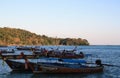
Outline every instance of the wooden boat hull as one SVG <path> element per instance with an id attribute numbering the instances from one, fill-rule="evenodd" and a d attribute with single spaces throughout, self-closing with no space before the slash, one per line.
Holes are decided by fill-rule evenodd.
<path id="1" fill-rule="evenodd" d="M 83 74 L 96 73 L 103 72 L 103 68 L 105 67 L 93 67 L 83 68 L 79 68 L 77 69 L 73 68 L 59 67 L 48 67 L 42 66 L 38 69 L 41 69 L 38 71 L 34 71 L 32 72 L 36 74 L 41 73 L 82 73 L 80 74 L 85 73 Z"/>
<path id="2" fill-rule="evenodd" d="M 0 57 L 1 59 L 3 57 L 7 59 L 22 59 L 20 55 L 8 54 L 10 55 L 6 54 L 2 54 L 2 57 Z M 27 58 L 32 59 L 37 58 L 42 56 L 37 55 L 33 54 L 35 55 L 25 55 Z"/>
<path id="3" fill-rule="evenodd" d="M 12 70 L 13 71 L 18 71 L 27 72 L 31 72 L 33 71 L 29 68 L 31 67 L 25 68 L 25 63 L 18 62 L 9 60 L 5 60 L 5 61 L 9 66 Z"/>
<path id="4" fill-rule="evenodd" d="M 77 55 L 69 55 L 65 54 L 67 55 L 59 54 L 53 54 L 40 52 L 35 52 L 33 53 L 40 56 L 49 57 L 62 58 L 77 58 L 75 59 L 80 58 L 84 58 L 84 56 L 76 54 Z"/>
<path id="5" fill-rule="evenodd" d="M 84 74 L 92 73 L 96 73 L 103 72 L 103 68 L 105 67 L 101 66 L 89 67 L 81 67 L 81 66 L 76 68 L 72 67 L 74 68 L 70 67 L 75 65 L 74 64 L 70 66 L 66 66 L 65 68 L 64 64 L 54 64 L 56 63 L 52 64 L 45 63 L 45 64 L 40 63 L 42 64 L 38 63 L 40 64 L 29 62 L 30 66 L 31 64 L 31 67 L 30 67 L 29 64 L 27 69 L 26 70 L 25 63 L 18 62 L 10 60 L 6 60 L 6 63 L 10 66 L 13 71 L 17 71 L 28 72 L 32 72 L 36 74 L 39 73 L 86 73 Z M 31 69 L 31 68 L 32 67 L 34 69 Z"/>

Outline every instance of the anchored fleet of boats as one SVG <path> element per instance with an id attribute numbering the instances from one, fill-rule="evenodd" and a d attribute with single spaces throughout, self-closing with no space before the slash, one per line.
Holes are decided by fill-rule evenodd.
<path id="1" fill-rule="evenodd" d="M 93 63 L 87 62 L 86 58 L 85 60 L 84 58 L 85 58 L 89 55 L 91 54 L 84 54 L 83 52 L 79 52 L 78 54 L 75 53 L 76 49 L 76 47 L 72 50 L 61 50 L 57 48 L 58 49 L 53 49 L 49 50 L 45 48 L 39 48 L 33 47 L 35 48 L 27 47 L 16 47 L 10 51 L 4 50 L 5 51 L 1 50 L 0 51 L 0 55 L 2 60 L 7 63 L 12 70 L 13 71 L 31 72 L 36 73 L 95 73 L 102 72 L 104 67 L 101 62 L 102 61 L 98 59 Z M 26 53 L 26 49 L 27 51 L 29 53 Z"/>

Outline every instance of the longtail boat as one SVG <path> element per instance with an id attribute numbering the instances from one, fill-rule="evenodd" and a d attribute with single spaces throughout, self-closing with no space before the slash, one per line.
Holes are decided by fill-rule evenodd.
<path id="1" fill-rule="evenodd" d="M 64 64 L 63 65 L 59 64 L 59 67 L 57 63 L 57 65 L 53 64 L 55 65 L 51 64 L 51 65 L 44 64 L 40 64 L 39 66 L 38 64 L 38 69 L 33 71 L 33 73 L 96 73 L 104 71 L 103 70 L 103 66 L 97 66 L 99 67 L 95 66 L 86 66 L 76 65 L 72 65 L 72 67 L 69 63 L 68 65 Z"/>
<path id="2" fill-rule="evenodd" d="M 16 53 L 14 51 L 10 51 L 4 50 L 0 50 L 1 53 Z"/>
<path id="3" fill-rule="evenodd" d="M 33 51 L 33 53 L 41 56 L 51 57 L 62 58 L 84 58 L 85 56 L 86 55 L 82 53 L 84 52 L 80 52 L 80 54 L 76 54 L 76 53 L 70 51 L 69 53 L 69 51 L 65 51 L 65 50 L 61 52 L 62 51 L 55 52 L 57 51 L 51 51 L 43 50 L 41 51 Z"/>
<path id="4" fill-rule="evenodd" d="M 43 48 L 30 47 L 29 45 L 29 47 L 25 46 L 21 46 L 13 48 L 11 51 L 4 50 L 0 50 L 0 54 L 1 52 L 3 56 L 9 59 L 15 59 L 19 57 L 18 53 L 19 55 L 19 53 L 16 52 L 23 51 L 28 52 L 30 53 L 26 55 L 28 59 L 29 58 L 44 57 L 48 57 L 63 58 L 71 58 L 69 59 L 75 58 L 75 59 L 87 57 L 85 56 L 87 55 L 82 53 L 84 52 L 79 52 L 81 53 L 77 54 L 73 51 L 77 51 L 75 49 L 71 50 L 67 50 L 63 49 L 65 50 L 60 50 L 56 49 L 56 50 L 53 49 L 51 50 Z M 5 49 L 10 49 L 8 47 Z"/>
<path id="5" fill-rule="evenodd" d="M 66 62 L 63 58 L 63 60 L 58 60 L 58 62 L 52 62 L 48 61 L 44 62 L 46 61 L 42 62 L 44 61 L 35 62 L 31 61 L 22 53 L 21 52 L 21 56 L 24 60 L 25 61 L 20 61 L 16 60 L 18 61 L 12 60 L 5 60 L 10 67 L 15 71 L 15 70 L 30 71 L 34 73 L 95 73 L 102 72 L 104 67 L 102 66 L 101 61 L 102 60 L 98 60 L 97 59 L 96 64 L 92 65 L 88 64 L 87 63 L 83 61 L 79 62 L 76 61 L 75 63 L 74 60 L 70 61 L 71 60 L 66 60 Z M 34 60 L 33 58 L 32 60 Z"/>

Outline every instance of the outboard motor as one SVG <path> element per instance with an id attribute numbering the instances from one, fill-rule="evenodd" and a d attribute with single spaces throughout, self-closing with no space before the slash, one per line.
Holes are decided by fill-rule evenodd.
<path id="1" fill-rule="evenodd" d="M 95 63 L 100 66 L 102 66 L 101 61 L 100 59 L 97 59 Z"/>
<path id="2" fill-rule="evenodd" d="M 63 60 L 61 59 L 59 59 L 57 60 L 63 62 Z"/>

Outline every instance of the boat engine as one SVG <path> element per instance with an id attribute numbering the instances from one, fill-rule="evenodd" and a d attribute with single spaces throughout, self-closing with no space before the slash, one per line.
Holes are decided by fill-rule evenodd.
<path id="1" fill-rule="evenodd" d="M 95 63 L 100 66 L 102 66 L 101 60 L 99 59 L 97 59 Z"/>

